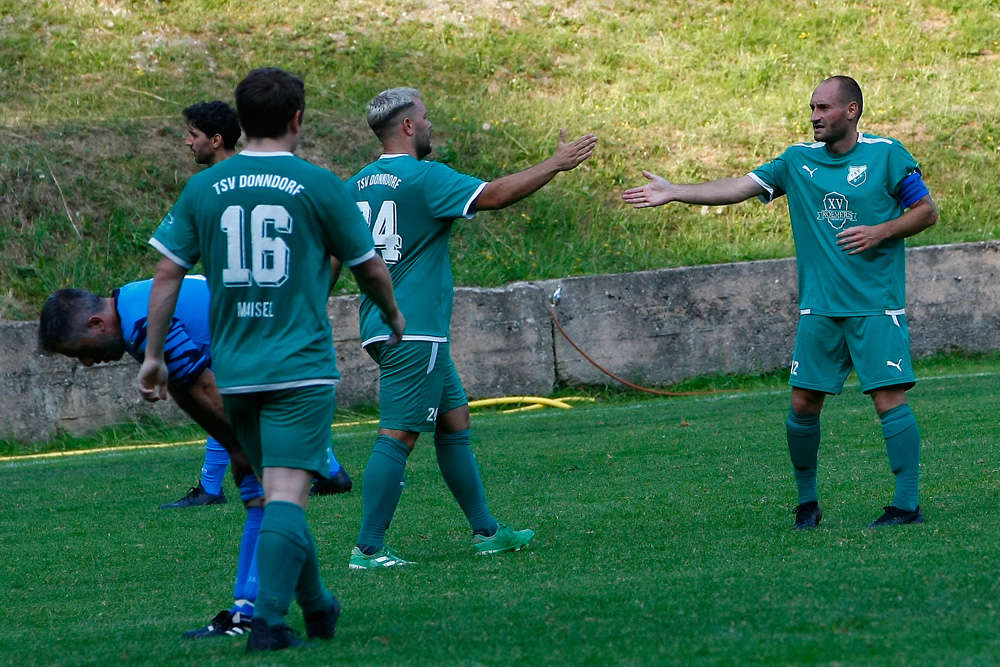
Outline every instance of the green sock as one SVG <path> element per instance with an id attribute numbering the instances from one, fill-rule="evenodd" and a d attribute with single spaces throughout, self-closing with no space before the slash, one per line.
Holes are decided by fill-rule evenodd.
<path id="1" fill-rule="evenodd" d="M 449 433 L 435 433 L 435 446 L 438 464 L 445 482 L 466 516 L 474 533 L 489 536 L 494 535 L 498 528 L 498 523 L 491 513 L 487 505 L 484 488 L 478 466 L 470 445 L 470 430 L 466 429 L 462 431 Z"/>
<path id="2" fill-rule="evenodd" d="M 307 525 L 303 525 L 303 536 L 306 541 L 306 558 L 303 564 L 299 578 L 295 588 L 295 597 L 304 613 L 327 610 L 332 602 L 332 596 L 326 588 L 320 574 L 318 558 L 312 534 Z"/>
<path id="3" fill-rule="evenodd" d="M 266 505 L 258 539 L 257 554 L 259 577 L 259 588 L 253 617 L 262 619 L 269 625 L 282 624 L 288 611 L 308 550 L 302 533 L 306 525 L 305 510 L 294 502 L 272 501 Z"/>
<path id="4" fill-rule="evenodd" d="M 801 416 L 790 410 L 786 423 L 787 442 L 796 480 L 799 504 L 818 500 L 817 480 L 818 468 L 818 453 L 821 436 L 820 414 Z"/>
<path id="5" fill-rule="evenodd" d="M 895 491 L 892 505 L 905 511 L 913 511 L 918 507 L 919 463 L 921 440 L 916 420 L 908 404 L 903 404 L 887 411 L 881 415 L 882 428 L 891 469 L 895 477 Z"/>
<path id="6" fill-rule="evenodd" d="M 357 544 L 367 547 L 376 547 L 381 548 L 384 544 L 385 535 L 400 500 L 404 485 L 405 468 L 410 449 L 402 442 L 388 436 L 379 435 L 365 469 L 362 494 L 363 506 L 362 522 Z"/>

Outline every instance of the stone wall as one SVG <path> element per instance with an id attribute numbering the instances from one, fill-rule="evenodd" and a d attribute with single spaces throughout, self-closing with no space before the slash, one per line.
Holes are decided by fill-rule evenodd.
<path id="1" fill-rule="evenodd" d="M 462 288 L 455 291 L 452 354 L 470 398 L 547 393 L 556 383 L 595 384 L 614 383 L 580 356 L 552 326 L 549 297 L 561 284 L 562 300 L 555 313 L 569 336 L 602 366 L 627 380 L 660 386 L 703 374 L 769 371 L 786 365 L 790 359 L 797 319 L 795 262 L 789 259 L 729 264 L 513 284 L 497 289 Z M 62 357 L 42 357 L 35 353 L 35 323 L 0 323 L 0 406 L 0 438 L 30 441 L 50 438 L 59 428 L 77 434 L 153 412 L 170 419 L 182 417 L 172 403 L 153 407 L 143 403 L 133 388 L 137 366 L 129 359 L 88 369 Z M 908 313 L 914 357 L 942 351 L 988 352 L 1000 350 L 1000 242 L 916 248 L 908 251 Z M 356 296 L 332 298 L 329 305 L 342 380 L 337 392 L 340 406 L 377 401 L 377 367 L 360 349 Z"/>

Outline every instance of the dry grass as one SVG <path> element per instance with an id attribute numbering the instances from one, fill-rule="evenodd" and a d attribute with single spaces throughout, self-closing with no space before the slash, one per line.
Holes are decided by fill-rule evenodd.
<path id="1" fill-rule="evenodd" d="M 435 124 L 436 158 L 487 180 L 528 166 L 551 152 L 558 128 L 599 134 L 599 149 L 591 161 L 516 207 L 459 225 L 453 245 L 456 277 L 463 284 L 500 284 L 508 281 L 789 255 L 793 250 L 782 208 L 747 204 L 718 211 L 679 207 L 636 213 L 619 204 L 620 191 L 640 181 L 643 167 L 682 182 L 744 174 L 795 141 L 811 139 L 807 101 L 816 82 L 833 73 L 851 73 L 861 81 L 868 99 L 862 129 L 901 139 L 918 159 L 942 212 L 941 223 L 912 241 L 919 244 L 993 239 L 1000 235 L 1000 194 L 994 186 L 1000 127 L 993 112 L 1000 88 L 996 72 L 1000 41 L 995 33 L 995 1 L 975 0 L 957 6 L 933 1 L 894 5 L 787 0 L 781 3 L 488 0 L 474 4 L 436 1 L 303 3 L 280 9 L 240 1 L 148 3 L 111 2 L 18 3 L 0 0 L 0 218 L 0 316 L 31 317 L 47 291 L 69 283 L 106 291 L 121 282 L 147 276 L 155 259 L 143 243 L 194 168 L 181 143 L 179 109 L 199 99 L 229 99 L 236 81 L 252 66 L 275 63 L 305 75 L 309 93 L 304 156 L 348 177 L 379 152 L 363 121 L 363 106 L 377 90 L 404 83 L 423 89 Z"/>

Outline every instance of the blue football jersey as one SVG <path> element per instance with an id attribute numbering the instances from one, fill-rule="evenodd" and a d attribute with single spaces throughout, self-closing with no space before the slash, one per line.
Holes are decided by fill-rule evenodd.
<path id="1" fill-rule="evenodd" d="M 209 324 L 209 305 L 210 295 L 207 280 L 202 276 L 192 275 L 184 278 L 176 307 L 165 342 L 164 355 L 170 382 L 182 384 L 193 382 L 207 368 L 211 367 L 211 340 Z M 141 363 L 144 359 L 146 345 L 149 296 L 153 283 L 151 279 L 128 284 L 112 293 L 120 320 L 127 353 Z"/>

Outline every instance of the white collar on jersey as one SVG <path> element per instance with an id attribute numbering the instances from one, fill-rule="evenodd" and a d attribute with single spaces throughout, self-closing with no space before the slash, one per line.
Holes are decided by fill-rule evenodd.
<path id="1" fill-rule="evenodd" d="M 278 157 L 293 156 L 293 153 L 286 151 L 260 151 L 244 150 L 239 153 L 239 155 L 254 157 Z"/>
<path id="2" fill-rule="evenodd" d="M 403 153 L 398 153 L 394 154 L 382 154 L 378 159 L 388 159 L 400 157 L 409 157 L 409 154 Z"/>

